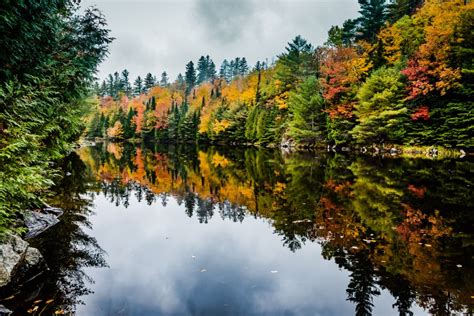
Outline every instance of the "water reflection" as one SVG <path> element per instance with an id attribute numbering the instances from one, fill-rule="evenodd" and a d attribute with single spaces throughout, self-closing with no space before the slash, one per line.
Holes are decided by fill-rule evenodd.
<path id="1" fill-rule="evenodd" d="M 199 223 L 207 223 L 214 215 L 233 222 L 242 222 L 247 214 L 270 220 L 276 234 L 280 235 L 284 246 L 295 252 L 310 241 L 321 243 L 324 259 L 333 260 L 350 274 L 346 292 L 348 300 L 354 303 L 356 313 L 362 315 L 371 314 L 374 299 L 380 294 L 380 289 L 387 289 L 396 300 L 393 306 L 401 315 L 411 315 L 410 310 L 415 302 L 431 313 L 442 315 L 457 311 L 472 311 L 473 298 L 472 231 L 473 216 L 472 179 L 473 162 L 468 160 L 425 160 L 387 159 L 333 155 L 298 154 L 283 156 L 277 151 L 198 149 L 194 147 L 149 148 L 108 144 L 101 147 L 82 148 L 80 155 L 101 184 L 104 195 L 118 205 L 128 206 L 131 194 L 150 205 L 158 201 L 165 206 L 171 196 L 184 205 L 187 216 L 196 218 Z"/>
<path id="2" fill-rule="evenodd" d="M 50 201 L 52 205 L 60 206 L 66 211 L 57 225 L 43 233 L 40 238 L 31 240 L 32 246 L 37 248 L 41 251 L 48 266 L 49 270 L 33 280 L 22 284 L 14 284 L 7 288 L 2 289 L 0 304 L 4 304 L 17 315 L 48 315 L 68 313 L 74 310 L 81 301 L 81 297 L 91 293 L 89 286 L 92 281 L 83 270 L 87 267 L 105 267 L 104 252 L 97 243 L 97 241 L 86 232 L 85 228 L 90 227 L 89 217 L 92 211 L 92 205 L 93 196 L 89 193 L 94 183 L 90 174 L 85 173 L 86 167 L 77 155 L 73 153 L 69 157 L 62 161 L 60 166 L 66 176 L 53 188 L 54 194 Z"/>
<path id="3" fill-rule="evenodd" d="M 57 189 L 54 204 L 69 209 L 62 224 L 37 241 L 37 246 L 49 255 L 54 283 L 45 293 L 63 293 L 60 302 L 71 309 L 82 299 L 87 303 L 79 309 L 79 314 L 239 314 L 280 315 L 388 314 L 411 315 L 425 312 L 440 315 L 473 312 L 474 281 L 472 228 L 474 200 L 472 194 L 473 160 L 380 159 L 362 156 L 319 153 L 282 155 L 278 150 L 228 149 L 164 146 L 126 145 L 109 143 L 81 149 L 66 162 L 71 173 Z M 83 267 L 106 266 L 102 250 L 95 240 L 111 255 L 106 258 L 110 269 L 85 269 L 86 273 L 97 281 L 94 295 L 84 296 L 88 292 Z M 90 219 L 93 223 L 93 231 L 85 231 Z"/>

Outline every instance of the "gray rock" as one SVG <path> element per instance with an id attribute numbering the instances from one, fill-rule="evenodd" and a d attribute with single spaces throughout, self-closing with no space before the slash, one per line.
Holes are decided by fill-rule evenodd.
<path id="1" fill-rule="evenodd" d="M 12 311 L 8 309 L 4 306 L 0 304 L 0 316 L 4 316 L 11 315 Z"/>
<path id="2" fill-rule="evenodd" d="M 7 235 L 3 241 L 0 245 L 0 288 L 6 285 L 10 282 L 13 275 L 24 260 L 28 248 L 28 243 L 17 236 L 13 235 Z"/>
<path id="3" fill-rule="evenodd" d="M 59 222 L 59 220 L 56 215 L 49 213 L 44 214 L 39 212 L 33 211 L 26 211 L 24 215 L 25 226 L 29 229 L 25 236 L 26 239 L 34 237 L 38 235 L 47 229 L 53 226 Z"/>

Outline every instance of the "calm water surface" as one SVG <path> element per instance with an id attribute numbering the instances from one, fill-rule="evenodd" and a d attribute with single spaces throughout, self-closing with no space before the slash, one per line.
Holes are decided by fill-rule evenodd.
<path id="1" fill-rule="evenodd" d="M 51 202 L 68 210 L 61 223 L 33 242 L 44 253 L 51 270 L 48 275 L 30 285 L 10 303 L 20 315 L 37 306 L 47 313 L 75 311 L 79 315 L 418 315 L 432 314 L 441 315 L 472 313 L 474 298 L 473 253 L 473 207 L 472 186 L 474 161 L 469 160 L 392 159 L 321 153 L 283 155 L 280 151 L 108 144 L 82 148 L 63 162 L 65 177 Z"/>

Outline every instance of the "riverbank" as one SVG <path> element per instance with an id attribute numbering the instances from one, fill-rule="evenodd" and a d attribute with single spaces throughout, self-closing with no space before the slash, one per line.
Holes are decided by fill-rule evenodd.
<path id="1" fill-rule="evenodd" d="M 474 153 L 468 149 L 458 148 L 450 148 L 438 145 L 426 146 L 398 145 L 377 145 L 375 144 L 362 146 L 360 145 L 355 146 L 339 145 L 324 145 L 324 144 L 305 146 L 292 143 L 287 141 L 280 144 L 271 143 L 267 144 L 231 142 L 212 142 L 205 141 L 196 143 L 208 146 L 229 147 L 242 147 L 280 149 L 286 153 L 297 152 L 312 152 L 319 151 L 353 153 L 374 156 L 379 156 L 385 158 L 401 158 L 434 159 L 460 159 L 474 155 Z M 137 144 L 142 142 L 143 140 L 137 138 L 131 139 L 120 140 L 104 138 L 84 138 L 79 141 L 79 146 L 92 146 L 98 143 L 124 143 Z M 181 145 L 189 145 L 189 142 L 178 142 L 162 141 L 160 142 L 149 142 L 152 143 Z"/>

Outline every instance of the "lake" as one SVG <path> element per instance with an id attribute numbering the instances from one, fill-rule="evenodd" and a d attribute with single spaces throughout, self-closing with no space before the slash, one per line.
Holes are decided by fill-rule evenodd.
<path id="1" fill-rule="evenodd" d="M 78 315 L 437 315 L 472 313 L 474 300 L 473 231 L 473 159 L 413 159 L 360 155 L 356 153 L 283 153 L 279 150 L 261 149 L 103 143 L 79 149 L 62 162 L 64 177 L 56 187 L 49 203 L 66 209 L 61 222 L 31 242 L 45 255 L 50 271 L 27 286 L 11 300 L 17 314 L 23 315 L 35 308 L 45 314 L 74 312 Z"/>

